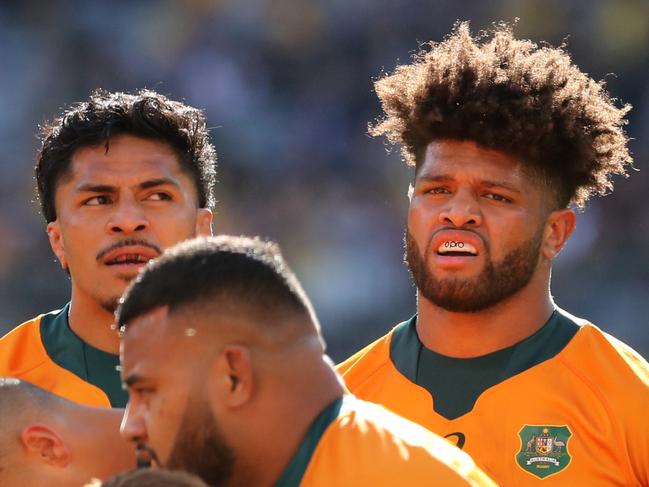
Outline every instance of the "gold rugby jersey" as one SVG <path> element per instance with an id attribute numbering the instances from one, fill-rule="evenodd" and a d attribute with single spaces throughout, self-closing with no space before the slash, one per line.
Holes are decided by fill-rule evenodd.
<path id="1" fill-rule="evenodd" d="M 555 486 L 649 486 L 649 366 L 645 360 L 625 344 L 608 335 L 592 324 L 557 309 L 546 324 L 533 335 L 511 347 L 478 358 L 458 359 L 439 355 L 423 347 L 416 332 L 415 317 L 398 325 L 386 335 L 360 351 L 338 366 L 350 391 L 361 399 L 376 402 L 450 440 L 469 454 L 495 481 L 504 486 L 538 486 L 544 483 Z"/>
<path id="2" fill-rule="evenodd" d="M 477 466 L 470 457 L 436 435 L 413 423 L 397 416 L 380 406 L 359 400 L 349 394 L 326 407 L 313 422 L 298 449 L 276 483 L 274 487 L 346 487 L 369 486 L 384 487 L 405 486 L 496 486 Z"/>
<path id="3" fill-rule="evenodd" d="M 125 407 L 129 394 L 122 388 L 119 370 L 119 356 L 101 351 L 84 342 L 71 330 L 68 320 L 69 303 L 63 309 L 41 315 L 18 326 L 0 339 L 0 376 L 12 376 L 31 383 L 55 394 L 84 405 L 106 407 Z"/>

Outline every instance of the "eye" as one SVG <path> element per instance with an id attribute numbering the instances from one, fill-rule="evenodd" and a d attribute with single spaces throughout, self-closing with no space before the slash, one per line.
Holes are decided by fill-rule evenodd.
<path id="1" fill-rule="evenodd" d="M 508 198 L 502 195 L 495 193 L 487 193 L 483 195 L 486 199 L 491 199 L 495 201 L 506 203 L 511 203 L 511 199 Z"/>
<path id="2" fill-rule="evenodd" d="M 149 201 L 168 201 L 172 200 L 172 196 L 169 194 L 165 192 L 156 192 L 147 196 L 145 199 Z"/>
<path id="3" fill-rule="evenodd" d="M 109 196 L 105 195 L 98 195 L 84 201 L 83 205 L 90 206 L 97 206 L 109 204 L 111 201 Z"/>
<path id="4" fill-rule="evenodd" d="M 448 188 L 444 186 L 439 186 L 430 188 L 424 190 L 424 193 L 429 194 L 449 194 L 450 192 Z"/>

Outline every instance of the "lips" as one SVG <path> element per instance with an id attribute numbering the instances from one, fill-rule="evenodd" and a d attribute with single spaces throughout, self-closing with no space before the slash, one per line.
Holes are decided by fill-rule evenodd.
<path id="1" fill-rule="evenodd" d="M 120 247 L 108 252 L 100 259 L 102 263 L 108 266 L 120 266 L 124 265 L 129 266 L 141 266 L 145 264 L 150 260 L 155 258 L 161 253 L 151 247 L 139 245 L 128 245 L 126 246 L 120 246 Z"/>

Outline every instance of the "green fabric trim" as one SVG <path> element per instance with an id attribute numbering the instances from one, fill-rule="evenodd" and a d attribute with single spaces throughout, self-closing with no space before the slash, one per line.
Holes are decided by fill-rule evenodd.
<path id="1" fill-rule="evenodd" d="M 305 437 L 294 455 L 274 486 L 276 487 L 298 487 L 300 484 L 313 454 L 322 436 L 331 423 L 337 418 L 340 412 L 344 400 L 342 397 L 337 399 L 323 410 L 316 418 L 311 425 Z"/>
<path id="2" fill-rule="evenodd" d="M 472 410 L 478 398 L 484 391 L 553 357 L 563 350 L 579 329 L 579 325 L 557 308 L 544 326 L 531 336 L 512 346 L 483 356 L 467 359 L 461 359 L 444 356 L 427 349 L 422 344 L 416 332 L 416 316 L 398 325 L 394 332 L 390 346 L 390 357 L 398 371 L 410 380 L 428 391 L 432 395 L 434 411 L 449 420 L 456 419 Z"/>
<path id="3" fill-rule="evenodd" d="M 43 345 L 48 355 L 55 363 L 76 375 L 85 381 L 96 386 L 105 392 L 108 397 L 112 407 L 119 408 L 125 407 L 128 400 L 128 393 L 122 388 L 119 370 L 119 356 L 102 351 L 82 341 L 70 328 L 68 318 L 70 305 L 69 303 L 61 310 L 45 314 L 40 321 L 40 333 Z"/>

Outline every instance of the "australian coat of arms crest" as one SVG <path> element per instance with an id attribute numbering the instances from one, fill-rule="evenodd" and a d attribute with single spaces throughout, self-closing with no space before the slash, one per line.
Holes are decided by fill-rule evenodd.
<path id="1" fill-rule="evenodd" d="M 547 425 L 524 425 L 518 434 L 521 441 L 521 447 L 515 458 L 518 465 L 527 472 L 540 478 L 544 478 L 562 471 L 569 465 L 571 458 L 568 449 L 568 443 L 572 433 L 566 425 L 557 426 Z"/>

